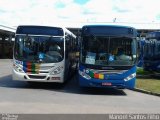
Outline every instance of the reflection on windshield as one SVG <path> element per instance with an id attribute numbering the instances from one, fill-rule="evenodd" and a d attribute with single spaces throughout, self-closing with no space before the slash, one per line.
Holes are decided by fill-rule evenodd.
<path id="1" fill-rule="evenodd" d="M 132 65 L 135 63 L 136 57 L 136 40 L 131 38 L 121 37 L 115 37 L 113 38 L 100 36 L 94 37 L 96 36 L 85 36 L 84 38 L 83 36 L 82 47 L 81 52 L 82 50 L 81 58 L 81 62 L 85 64 L 99 65 L 108 66 L 113 66 L 128 65 Z"/>
<path id="2" fill-rule="evenodd" d="M 58 62 L 62 61 L 64 57 L 64 49 L 63 38 L 61 37 L 52 37 L 34 36 L 16 36 L 15 44 L 14 55 L 17 60 L 35 62 L 42 62 L 47 63 Z"/>

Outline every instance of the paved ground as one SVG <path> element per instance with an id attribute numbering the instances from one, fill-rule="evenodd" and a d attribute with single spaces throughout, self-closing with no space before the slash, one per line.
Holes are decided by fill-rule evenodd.
<path id="1" fill-rule="evenodd" d="M 83 89 L 79 87 L 76 75 L 73 76 L 71 80 L 70 80 L 64 85 L 58 84 L 52 83 L 54 84 L 37 84 L 32 86 L 25 82 L 21 81 L 12 81 L 11 74 L 11 67 L 12 65 L 11 60 L 0 60 L 0 113 L 160 113 L 160 97 L 145 94 L 136 92 L 129 90 L 102 89 Z"/>

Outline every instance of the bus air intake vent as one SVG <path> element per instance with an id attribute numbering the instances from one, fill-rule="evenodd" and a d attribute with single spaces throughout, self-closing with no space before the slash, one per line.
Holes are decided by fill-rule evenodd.
<path id="1" fill-rule="evenodd" d="M 45 79 L 47 77 L 45 76 L 41 76 L 33 75 L 29 75 L 28 74 L 29 78 L 34 79 Z"/>

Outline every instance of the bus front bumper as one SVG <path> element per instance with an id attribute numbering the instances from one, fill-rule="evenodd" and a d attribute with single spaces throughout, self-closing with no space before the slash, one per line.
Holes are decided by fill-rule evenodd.
<path id="1" fill-rule="evenodd" d="M 84 77 L 79 76 L 79 85 L 82 87 L 108 87 L 120 89 L 125 89 L 126 88 L 124 80 L 107 80 L 93 79 L 88 80 L 83 78 Z"/>
<path id="2" fill-rule="evenodd" d="M 49 73 L 45 74 L 30 74 L 17 72 L 15 69 L 12 69 L 12 78 L 13 80 L 26 81 L 41 82 L 52 82 L 63 83 L 64 81 L 63 75 L 64 77 L 63 73 L 62 73 L 55 75 L 50 75 Z"/>

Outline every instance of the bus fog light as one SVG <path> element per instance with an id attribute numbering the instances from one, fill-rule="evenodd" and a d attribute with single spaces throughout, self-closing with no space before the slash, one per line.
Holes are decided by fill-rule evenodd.
<path id="1" fill-rule="evenodd" d="M 124 79 L 124 81 L 128 81 L 136 77 L 136 73 L 134 73 L 130 75 Z"/>
<path id="2" fill-rule="evenodd" d="M 91 79 L 91 77 L 84 72 L 83 72 L 79 70 L 79 76 L 80 74 L 83 78 L 87 79 Z"/>

